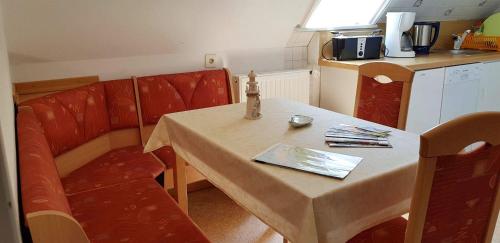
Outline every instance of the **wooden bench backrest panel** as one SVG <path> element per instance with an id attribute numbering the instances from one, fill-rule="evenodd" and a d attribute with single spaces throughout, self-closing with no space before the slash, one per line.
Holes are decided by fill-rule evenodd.
<path id="1" fill-rule="evenodd" d="M 56 165 L 60 176 L 64 177 L 73 171 L 81 167 L 105 153 L 118 148 L 135 145 L 140 145 L 141 143 L 139 129 L 135 128 L 129 129 L 122 129 L 109 132 L 83 144 L 75 148 L 60 155 L 55 158 Z"/>
<path id="2" fill-rule="evenodd" d="M 99 76 L 86 76 L 84 77 L 80 77 L 50 80 L 37 81 L 18 83 L 14 83 L 14 95 L 16 103 L 18 104 L 25 101 L 36 98 L 53 93 L 66 90 L 75 88 L 99 82 Z"/>

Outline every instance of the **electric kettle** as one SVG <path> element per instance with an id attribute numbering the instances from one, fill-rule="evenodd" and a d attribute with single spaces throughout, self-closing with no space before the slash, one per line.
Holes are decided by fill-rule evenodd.
<path id="1" fill-rule="evenodd" d="M 412 36 L 413 42 L 413 47 L 414 51 L 418 54 L 429 54 L 431 48 L 436 42 L 438 38 L 440 29 L 440 22 L 415 22 L 413 28 Z"/>

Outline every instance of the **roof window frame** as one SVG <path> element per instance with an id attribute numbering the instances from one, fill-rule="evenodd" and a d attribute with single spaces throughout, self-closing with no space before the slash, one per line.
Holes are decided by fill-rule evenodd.
<path id="1" fill-rule="evenodd" d="M 321 28 L 311 28 L 307 27 L 307 24 L 322 1 L 336 1 L 334 0 L 315 0 L 310 9 L 310 10 L 301 25 L 297 26 L 299 30 L 306 31 L 330 31 L 343 30 L 356 29 L 354 30 L 361 29 L 368 29 L 377 28 L 377 24 L 383 16 L 387 9 L 387 8 L 393 0 L 384 0 L 371 19 L 370 24 L 364 25 L 339 26 L 333 26 Z M 348 0 L 336 0 L 339 1 L 350 1 Z M 373 1 L 371 0 L 365 0 L 368 1 Z"/>

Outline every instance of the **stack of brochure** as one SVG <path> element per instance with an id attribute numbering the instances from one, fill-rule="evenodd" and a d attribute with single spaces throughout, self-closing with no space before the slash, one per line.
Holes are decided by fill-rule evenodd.
<path id="1" fill-rule="evenodd" d="M 341 124 L 342 125 L 335 126 L 329 129 L 325 134 L 325 140 L 327 144 L 331 147 L 342 147 L 375 148 L 391 148 L 392 146 L 387 138 L 391 135 L 389 130 L 383 130 L 369 126 L 357 126 Z"/>

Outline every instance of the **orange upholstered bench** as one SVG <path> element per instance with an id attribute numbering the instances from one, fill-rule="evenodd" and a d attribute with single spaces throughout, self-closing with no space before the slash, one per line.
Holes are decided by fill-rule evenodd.
<path id="1" fill-rule="evenodd" d="M 28 225 L 35 241 L 46 242 L 89 240 L 93 242 L 107 242 L 140 239 L 144 242 L 185 241 L 207 241 L 203 235 L 154 179 L 163 174 L 175 161 L 175 153 L 171 147 L 164 147 L 152 153 L 143 153 L 143 146 L 161 115 L 168 113 L 232 103 L 232 93 L 228 70 L 212 70 L 206 71 L 152 76 L 101 82 L 91 82 L 86 85 L 41 96 L 29 94 L 30 99 L 20 103 L 17 119 L 18 129 L 20 173 L 23 206 Z"/>
<path id="2" fill-rule="evenodd" d="M 25 216 L 34 242 L 134 242 L 208 242 L 206 237 L 156 181 L 150 178 L 131 180 L 122 183 L 74 194 L 69 196 L 65 195 L 50 148 L 40 123 L 31 109 L 22 109 L 17 116 L 22 200 Z"/>
<path id="3" fill-rule="evenodd" d="M 61 92 L 38 98 L 22 103 L 21 107 L 30 107 L 43 128 L 44 134 L 52 154 L 56 159 L 57 168 L 67 193 L 75 193 L 116 184 L 128 180 L 140 178 L 155 178 L 165 170 L 164 164 L 150 153 L 143 154 L 140 141 L 127 133 L 136 133 L 135 137 L 138 137 L 137 130 L 138 122 L 133 89 L 133 84 L 131 80 L 119 80 L 121 81 L 103 82 Z M 119 99 L 112 95 L 121 95 Z M 114 139 L 113 135 L 120 137 Z M 109 99 L 106 93 L 110 94 Z"/>

